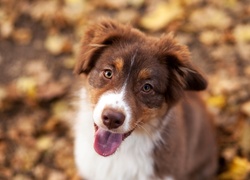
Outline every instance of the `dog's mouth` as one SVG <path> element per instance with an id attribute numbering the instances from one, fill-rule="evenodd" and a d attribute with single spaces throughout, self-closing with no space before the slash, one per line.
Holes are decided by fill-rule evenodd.
<path id="1" fill-rule="evenodd" d="M 94 148 L 96 152 L 100 155 L 105 157 L 114 154 L 121 144 L 123 140 L 124 140 L 131 134 L 133 130 L 123 134 L 115 133 L 114 133 L 98 127 L 95 123 L 94 125 L 95 129 L 95 133 Z"/>

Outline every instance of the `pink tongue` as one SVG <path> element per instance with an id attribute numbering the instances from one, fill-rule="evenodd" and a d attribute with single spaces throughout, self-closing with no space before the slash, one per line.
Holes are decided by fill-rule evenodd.
<path id="1" fill-rule="evenodd" d="M 107 156 L 111 155 L 115 152 L 122 142 L 122 136 L 124 135 L 120 134 L 112 133 L 108 131 L 104 130 L 100 128 L 96 131 L 95 135 L 94 148 L 97 153 L 102 156 Z"/>

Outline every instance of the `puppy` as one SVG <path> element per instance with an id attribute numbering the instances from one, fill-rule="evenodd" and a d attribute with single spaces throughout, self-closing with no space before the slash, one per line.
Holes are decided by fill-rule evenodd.
<path id="1" fill-rule="evenodd" d="M 86 29 L 82 43 L 80 55 L 75 67 L 75 73 L 82 77 L 82 86 L 79 92 L 80 100 L 75 126 L 75 159 L 81 178 L 89 180 L 188 180 L 213 180 L 216 170 L 216 146 L 213 129 L 210 122 L 211 118 L 201 100 L 195 91 L 205 90 L 207 82 L 203 76 L 190 61 L 189 52 L 186 46 L 180 45 L 169 35 L 159 38 L 149 37 L 128 25 L 123 25 L 108 19 L 104 19 Z"/>

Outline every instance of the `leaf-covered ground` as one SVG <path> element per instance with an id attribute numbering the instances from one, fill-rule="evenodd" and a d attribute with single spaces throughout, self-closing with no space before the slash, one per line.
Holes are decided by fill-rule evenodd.
<path id="1" fill-rule="evenodd" d="M 73 137 L 71 128 L 74 115 L 72 105 L 73 100 L 71 90 L 75 80 L 72 71 L 75 62 L 82 33 L 89 20 L 94 20 L 104 16 L 108 16 L 121 22 L 125 23 L 129 22 L 136 27 L 151 35 L 158 36 L 172 31 L 181 43 L 188 45 L 192 54 L 192 60 L 205 71 L 210 83 L 208 90 L 204 94 L 204 99 L 210 109 L 215 115 L 218 141 L 220 153 L 218 179 L 225 180 L 239 180 L 250 179 L 250 2 L 246 0 L 171 0 L 167 1 L 159 0 L 152 1 L 148 0 L 53 0 L 0 0 L 0 179 L 25 180 L 39 179 L 58 180 L 70 179 L 79 180 L 73 158 Z"/>

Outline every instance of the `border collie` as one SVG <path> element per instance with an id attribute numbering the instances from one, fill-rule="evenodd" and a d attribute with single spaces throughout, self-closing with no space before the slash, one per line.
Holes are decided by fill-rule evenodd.
<path id="1" fill-rule="evenodd" d="M 190 61 L 190 54 L 186 46 L 181 45 L 170 35 L 166 35 L 160 38 L 150 37 L 128 25 L 123 25 L 109 19 L 103 19 L 98 22 L 89 26 L 84 35 L 78 60 L 74 72 L 81 77 L 81 88 L 79 92 L 79 106 L 77 112 L 75 127 L 75 160 L 81 178 L 89 180 L 166 180 L 210 180 L 214 178 L 216 171 L 216 143 L 211 118 L 197 92 L 205 89 L 208 83 L 202 74 Z"/>

